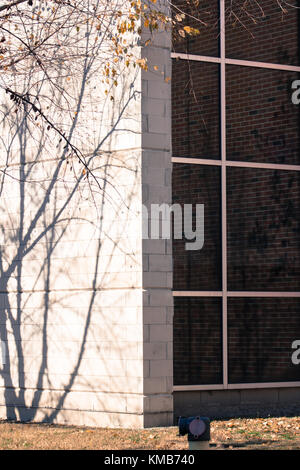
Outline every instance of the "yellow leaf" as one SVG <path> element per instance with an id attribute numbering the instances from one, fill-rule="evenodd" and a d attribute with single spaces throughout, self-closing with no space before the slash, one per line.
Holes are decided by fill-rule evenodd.
<path id="1" fill-rule="evenodd" d="M 147 62 L 145 58 L 141 58 L 143 59 L 138 59 L 136 60 L 136 64 L 140 66 L 140 68 L 142 68 L 144 70 L 148 70 L 148 67 Z"/>
<path id="2" fill-rule="evenodd" d="M 193 29 L 189 26 L 184 26 L 183 30 L 184 29 L 189 35 L 191 33 L 191 29 Z"/>
<path id="3" fill-rule="evenodd" d="M 182 29 L 186 30 L 184 31 L 191 35 L 196 35 L 200 34 L 200 31 L 198 29 L 190 27 L 191 26 L 184 26 L 184 28 Z"/>

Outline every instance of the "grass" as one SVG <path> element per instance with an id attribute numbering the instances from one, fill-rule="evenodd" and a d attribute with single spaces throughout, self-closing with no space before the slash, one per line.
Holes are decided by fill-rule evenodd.
<path id="1" fill-rule="evenodd" d="M 155 428 L 144 430 L 128 430 L 97 428 L 87 428 L 71 426 L 63 426 L 43 424 L 23 424 L 11 422 L 0 421 L 0 450 L 49 450 L 53 449 L 62 450 L 95 450 L 99 449 L 108 450 L 188 450 L 187 438 L 179 436 L 177 427 L 163 428 Z M 211 422 L 211 443 L 215 449 L 227 449 L 231 450 L 246 449 L 300 449 L 300 417 L 287 417 L 285 418 L 269 418 L 217 420 Z"/>

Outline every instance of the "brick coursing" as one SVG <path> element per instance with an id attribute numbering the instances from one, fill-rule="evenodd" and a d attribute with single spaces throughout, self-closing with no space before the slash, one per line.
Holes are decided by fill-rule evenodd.
<path id="1" fill-rule="evenodd" d="M 228 289 L 234 291 L 299 291 L 300 281 L 300 173 L 295 171 L 236 168 L 227 168 Z M 292 82 L 300 78 L 297 72 L 226 65 L 227 160 L 300 165 L 299 107 L 292 103 Z M 300 337 L 300 307 L 298 299 L 245 299 L 237 298 L 228 300 L 229 381 L 234 383 L 300 380 L 300 369 L 291 362 L 291 342 Z M 173 59 L 172 116 L 173 157 L 220 159 L 219 64 Z M 174 240 L 174 290 L 221 290 L 221 274 L 220 167 L 173 164 L 173 203 L 205 203 L 205 240 L 203 249 L 198 252 L 186 252 L 183 241 Z M 174 384 L 217 384 L 220 364 L 220 338 L 221 320 L 219 299 L 180 298 L 175 301 L 174 334 Z M 228 15 L 231 2 L 226 1 L 226 56 L 230 58 L 299 66 L 299 9 L 291 9 L 284 15 L 276 2 L 266 0 L 263 5 L 265 15 L 255 23 L 237 8 L 244 2 L 234 2 L 235 11 L 244 22 L 233 25 Z M 207 16 L 208 29 L 200 26 L 200 37 L 179 40 L 173 44 L 175 52 L 215 56 L 219 53 L 218 22 L 209 21 Z M 200 17 L 209 9 L 212 18 L 219 8 L 200 0 L 198 9 Z M 248 8 L 257 18 L 259 13 L 254 3 Z M 184 19 L 191 26 L 196 26 L 196 21 Z"/>

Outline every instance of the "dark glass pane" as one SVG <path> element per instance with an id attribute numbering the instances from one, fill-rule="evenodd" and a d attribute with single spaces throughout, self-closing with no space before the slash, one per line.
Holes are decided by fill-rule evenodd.
<path id="1" fill-rule="evenodd" d="M 227 160 L 250 161 L 268 163 L 289 164 L 300 165 L 300 105 L 293 104 L 292 97 L 296 90 L 292 88 L 293 81 L 300 78 L 298 73 L 292 72 L 237 66 L 226 66 L 227 97 Z"/>
<path id="2" fill-rule="evenodd" d="M 292 343 L 296 340 L 300 340 L 300 299 L 256 298 L 230 298 L 228 302 L 228 347 L 229 369 L 229 383 L 247 383 L 300 381 L 300 365 L 293 364 L 292 356 L 295 351 L 292 347 Z"/>
<path id="3" fill-rule="evenodd" d="M 174 337 L 173 341 L 174 347 L 174 385 L 222 384 L 222 330 L 221 299 L 211 298 L 182 298 L 174 297 Z"/>
<path id="4" fill-rule="evenodd" d="M 299 0 L 292 0 L 288 2 L 280 2 L 275 0 L 249 1 L 239 0 L 232 2 L 232 0 L 226 0 L 226 56 L 230 58 L 293 65 L 299 65 L 299 40 L 300 14 L 299 10 L 300 4 Z M 283 13 L 280 3 L 287 11 Z"/>
<path id="5" fill-rule="evenodd" d="M 219 0 L 176 0 L 172 2 L 173 6 L 173 17 L 177 24 L 173 29 L 173 50 L 176 52 L 187 53 L 199 55 L 212 56 L 214 57 L 219 56 Z M 183 33 L 183 30 L 186 26 L 198 29 L 200 34 L 194 36 Z M 175 17 L 183 13 L 186 15 L 183 21 L 178 23 Z"/>
<path id="6" fill-rule="evenodd" d="M 258 169 L 234 168 L 228 168 L 227 183 L 228 270 L 228 289 L 234 291 L 300 291 L 300 172 Z"/>
<path id="7" fill-rule="evenodd" d="M 196 227 L 195 220 L 195 204 L 204 204 L 204 244 L 202 249 L 196 250 L 188 250 L 185 245 L 187 241 L 184 237 L 182 240 L 173 240 L 173 284 L 174 290 L 190 290 L 213 291 L 221 289 L 221 229 L 220 186 L 220 167 L 196 165 L 173 164 L 173 204 L 180 204 L 184 212 L 184 204 L 193 204 L 193 226 Z"/>
<path id="8" fill-rule="evenodd" d="M 209 63 L 193 62 L 173 59 L 172 84 L 172 134 L 173 156 L 180 157 L 198 157 L 212 159 L 220 159 L 220 148 L 219 101 L 219 65 Z"/>

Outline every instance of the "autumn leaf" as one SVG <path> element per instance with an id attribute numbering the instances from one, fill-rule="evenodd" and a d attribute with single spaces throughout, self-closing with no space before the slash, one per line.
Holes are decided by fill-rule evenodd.
<path id="1" fill-rule="evenodd" d="M 200 34 L 200 31 L 198 29 L 190 27 L 191 26 L 184 26 L 184 31 L 190 35 L 196 35 Z"/>

